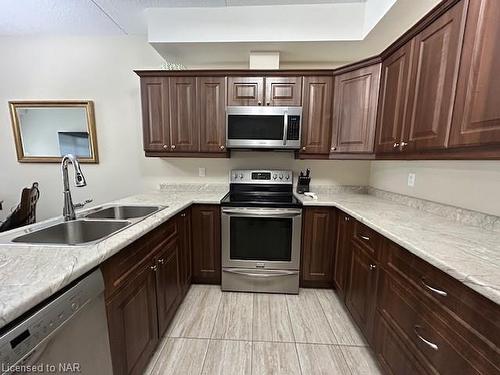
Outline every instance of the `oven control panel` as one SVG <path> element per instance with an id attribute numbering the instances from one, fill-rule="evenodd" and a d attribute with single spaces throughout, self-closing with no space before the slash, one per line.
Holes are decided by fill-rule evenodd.
<path id="1" fill-rule="evenodd" d="M 230 181 L 231 183 L 266 184 L 293 184 L 293 172 L 290 170 L 231 170 Z"/>

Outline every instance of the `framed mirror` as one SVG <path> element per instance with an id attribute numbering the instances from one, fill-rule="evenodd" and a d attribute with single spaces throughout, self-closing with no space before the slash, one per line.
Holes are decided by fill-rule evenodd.
<path id="1" fill-rule="evenodd" d="M 98 154 L 93 101 L 10 101 L 9 103 L 18 161 L 23 162 L 55 163 L 61 162 L 62 156 L 69 153 L 74 154 L 81 163 L 98 163 Z"/>

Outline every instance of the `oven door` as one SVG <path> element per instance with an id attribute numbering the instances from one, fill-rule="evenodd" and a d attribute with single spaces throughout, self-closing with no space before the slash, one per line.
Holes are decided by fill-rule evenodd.
<path id="1" fill-rule="evenodd" d="M 295 208 L 236 208 L 222 208 L 222 266 L 226 268 L 271 269 L 298 270 L 300 261 L 301 227 L 302 210 Z"/>

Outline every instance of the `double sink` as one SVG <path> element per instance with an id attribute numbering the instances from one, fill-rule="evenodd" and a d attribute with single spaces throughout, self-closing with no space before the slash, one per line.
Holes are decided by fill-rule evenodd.
<path id="1" fill-rule="evenodd" d="M 96 208 L 84 213 L 77 220 L 59 222 L 55 224 L 48 224 L 40 229 L 36 228 L 27 233 L 9 240 L 14 243 L 41 244 L 68 245 L 81 245 L 99 242 L 128 227 L 167 207 L 165 206 L 114 205 L 107 205 L 105 206 Z"/>

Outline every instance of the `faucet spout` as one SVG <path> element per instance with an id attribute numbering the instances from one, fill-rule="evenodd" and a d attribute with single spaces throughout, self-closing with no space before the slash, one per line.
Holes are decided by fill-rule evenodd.
<path id="1" fill-rule="evenodd" d="M 82 187 L 86 186 L 86 181 L 84 176 L 82 172 L 78 161 L 76 157 L 71 154 L 67 154 L 62 158 L 61 167 L 63 180 L 63 184 L 64 190 L 63 189 L 64 198 L 63 215 L 65 221 L 74 220 L 76 219 L 75 209 L 75 205 L 73 203 L 69 184 L 68 169 L 68 164 L 70 163 L 73 165 L 75 182 L 75 187 Z"/>

